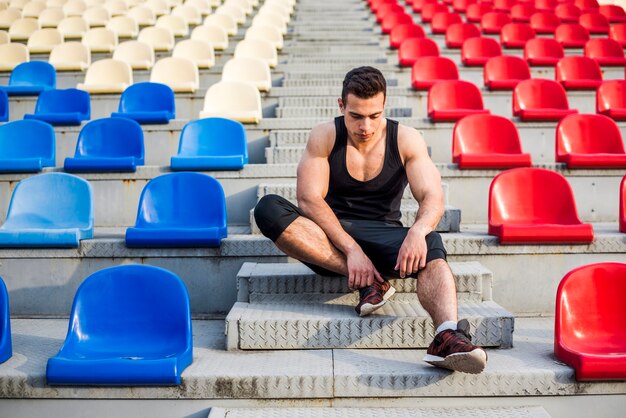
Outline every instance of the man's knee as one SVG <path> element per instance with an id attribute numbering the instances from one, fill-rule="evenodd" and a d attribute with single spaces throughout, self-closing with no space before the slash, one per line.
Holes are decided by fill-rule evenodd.
<path id="1" fill-rule="evenodd" d="M 261 198 L 254 209 L 254 215 L 256 223 L 262 233 L 273 241 L 275 241 L 291 222 L 300 216 L 296 207 L 284 198 L 277 195 L 271 194 Z"/>

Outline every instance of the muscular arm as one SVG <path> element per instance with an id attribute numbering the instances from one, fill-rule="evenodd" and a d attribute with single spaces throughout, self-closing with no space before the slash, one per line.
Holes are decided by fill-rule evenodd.
<path id="1" fill-rule="evenodd" d="M 298 205 L 305 215 L 321 228 L 336 248 L 346 256 L 349 284 L 350 288 L 358 288 L 370 285 L 376 280 L 383 280 L 363 251 L 350 235 L 345 232 L 336 216 L 325 200 L 328 189 L 330 170 L 328 160 L 334 141 L 334 123 L 327 123 L 316 127 L 312 130 L 304 153 L 297 170 L 297 195 Z"/>
<path id="2" fill-rule="evenodd" d="M 426 145 L 420 134 L 414 129 L 404 126 L 400 126 L 398 141 L 400 153 L 403 160 L 412 194 L 419 204 L 419 209 L 414 223 L 411 227 L 399 253 L 396 268 L 399 272 L 401 277 L 417 272 L 419 268 L 425 267 L 427 250 L 425 236 L 435 229 L 444 212 L 444 202 L 440 174 L 428 155 Z"/>

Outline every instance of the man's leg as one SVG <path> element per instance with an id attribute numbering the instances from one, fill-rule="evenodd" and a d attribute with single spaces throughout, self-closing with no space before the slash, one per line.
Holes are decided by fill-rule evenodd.
<path id="1" fill-rule="evenodd" d="M 436 328 L 446 321 L 453 321 L 456 325 L 457 319 L 457 300 L 455 280 L 448 264 L 444 259 L 438 258 L 427 263 L 425 268 L 418 273 L 417 288 L 417 295 L 421 304 L 431 317 Z"/>

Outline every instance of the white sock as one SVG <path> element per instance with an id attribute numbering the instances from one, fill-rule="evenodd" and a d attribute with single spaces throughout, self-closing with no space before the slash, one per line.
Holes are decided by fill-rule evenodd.
<path id="1" fill-rule="evenodd" d="M 436 334 L 438 334 L 443 331 L 446 330 L 457 330 L 457 323 L 454 321 L 444 321 L 436 330 Z"/>

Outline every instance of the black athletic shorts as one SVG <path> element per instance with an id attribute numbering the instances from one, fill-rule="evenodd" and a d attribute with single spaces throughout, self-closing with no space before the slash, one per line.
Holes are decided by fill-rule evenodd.
<path id="1" fill-rule="evenodd" d="M 399 277 L 399 272 L 394 269 L 401 246 L 408 232 L 409 228 L 380 221 L 339 219 L 340 223 L 344 229 L 359 245 L 370 259 L 380 274 L 386 277 Z M 275 195 L 266 195 L 258 203 L 254 210 L 254 214 L 257 225 L 264 235 L 274 241 L 278 238 L 287 227 L 299 216 L 306 216 L 299 208 L 281 196 Z M 426 263 L 436 259 L 446 259 L 447 254 L 439 233 L 433 231 L 426 236 L 427 252 Z M 324 275 L 337 276 L 338 274 L 316 265 L 304 263 L 318 274 Z M 408 277 L 417 277 L 416 272 Z"/>

